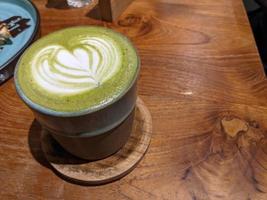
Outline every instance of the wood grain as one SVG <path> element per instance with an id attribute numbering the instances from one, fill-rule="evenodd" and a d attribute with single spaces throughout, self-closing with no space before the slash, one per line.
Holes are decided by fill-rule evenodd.
<path id="1" fill-rule="evenodd" d="M 43 130 L 41 140 L 42 148 L 46 158 L 56 171 L 66 178 L 72 180 L 77 183 L 88 185 L 96 185 L 109 183 L 119 179 L 131 172 L 137 165 L 144 156 L 149 146 L 152 134 L 152 121 L 151 116 L 143 101 L 138 97 L 132 131 L 127 143 L 116 153 L 109 157 L 101 160 L 91 162 L 77 158 L 66 152 L 53 138 L 48 132 Z"/>
<path id="2" fill-rule="evenodd" d="M 31 112 L 17 97 L 12 79 L 0 87 L 0 182 L 0 196 L 4 199 L 82 199 L 139 199 L 213 200 L 263 200 L 267 199 L 267 183 L 266 179 L 267 167 L 266 133 L 267 127 L 267 83 L 242 1 L 238 0 L 134 0 L 116 23 L 107 23 L 88 17 L 89 9 L 66 9 L 46 8 L 46 0 L 34 0 L 42 16 L 42 35 L 69 26 L 94 24 L 112 28 L 130 37 L 138 49 L 142 62 L 142 68 L 139 83 L 139 94 L 151 112 L 153 120 L 153 137 L 147 154 L 134 171 L 124 178 L 111 184 L 95 187 L 84 187 L 65 182 L 49 169 L 40 149 L 39 136 L 40 127 L 33 119 Z M 230 136 L 225 132 L 229 127 L 223 127 L 222 119 L 235 120 L 237 124 L 231 122 Z"/>

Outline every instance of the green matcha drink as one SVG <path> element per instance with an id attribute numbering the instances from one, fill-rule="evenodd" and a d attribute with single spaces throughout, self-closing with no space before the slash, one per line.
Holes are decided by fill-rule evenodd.
<path id="1" fill-rule="evenodd" d="M 24 53 L 19 62 L 16 74 L 17 78 L 17 82 L 21 90 L 28 99 L 39 106 L 57 112 L 76 112 L 103 107 L 119 97 L 130 88 L 138 73 L 138 57 L 134 48 L 127 38 L 109 29 L 98 27 L 77 27 L 66 29 L 56 32 L 44 37 L 36 42 Z"/>

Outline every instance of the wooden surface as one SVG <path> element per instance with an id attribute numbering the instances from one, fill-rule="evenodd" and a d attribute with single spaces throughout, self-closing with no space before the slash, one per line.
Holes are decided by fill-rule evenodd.
<path id="1" fill-rule="evenodd" d="M 119 179 L 131 172 L 137 165 L 144 156 L 149 146 L 152 134 L 152 119 L 149 111 L 142 100 L 138 97 L 137 103 L 131 136 L 125 146 L 116 153 L 106 159 L 90 162 L 73 156 L 62 149 L 59 145 L 47 131 L 42 131 L 41 144 L 44 154 L 46 158 L 56 171 L 60 173 L 64 178 L 72 180 L 76 183 L 79 183 L 87 185 L 96 185 L 109 183 Z"/>
<path id="2" fill-rule="evenodd" d="M 135 0 L 127 9 L 117 22 L 113 24 L 101 22 L 90 17 L 88 8 L 81 9 L 45 8 L 47 1 L 37 0 L 34 1 L 40 10 L 42 18 L 42 35 L 66 27 L 75 25 L 96 24 L 113 28 L 129 36 L 138 48 L 142 62 L 142 67 L 139 85 L 139 94 L 151 111 L 153 122 L 153 135 L 148 153 L 132 173 L 116 182 L 98 187 L 87 187 L 71 184 L 56 176 L 46 163 L 40 148 L 40 126 L 35 122 L 31 113 L 16 95 L 12 79 L 0 87 L 0 182 L 0 199 L 25 199 L 29 200 L 44 199 L 93 199 L 97 200 L 108 199 L 143 199 L 164 200 L 168 199 L 189 200 L 215 200 L 219 199 L 232 200 L 267 200 L 267 144 L 266 140 L 267 122 L 267 83 L 244 8 L 242 0 Z"/>
<path id="3" fill-rule="evenodd" d="M 129 5 L 133 0 L 122 0 L 124 1 L 118 0 L 99 0 L 99 5 L 101 16 L 102 19 L 109 22 L 115 21 L 123 12 L 125 10 L 126 10 Z"/>

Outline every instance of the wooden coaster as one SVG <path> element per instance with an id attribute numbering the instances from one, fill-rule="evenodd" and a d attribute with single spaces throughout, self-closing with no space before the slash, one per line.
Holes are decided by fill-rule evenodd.
<path id="1" fill-rule="evenodd" d="M 96 161 L 89 161 L 78 158 L 70 154 L 63 149 L 53 138 L 47 131 L 43 131 L 41 140 L 42 144 L 42 148 L 46 158 L 48 161 L 57 172 L 64 177 L 78 182 L 87 184 L 92 185 L 96 185 L 108 183 L 116 180 L 123 177 L 134 169 L 134 168 L 143 157 L 148 148 L 150 141 L 152 133 L 152 121 L 150 113 L 142 100 L 138 98 L 137 102 L 135 119 L 134 121 L 133 130 L 129 139 L 125 146 L 115 154 L 105 159 Z"/>

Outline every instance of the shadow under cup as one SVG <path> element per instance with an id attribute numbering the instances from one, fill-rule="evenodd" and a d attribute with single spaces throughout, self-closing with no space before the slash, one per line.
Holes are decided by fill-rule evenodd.
<path id="1" fill-rule="evenodd" d="M 78 157 L 89 160 L 97 160 L 105 158 L 117 152 L 127 141 L 131 133 L 135 112 L 135 107 L 137 96 L 137 84 L 138 72 L 130 87 L 117 99 L 116 99 L 108 105 L 98 110 L 94 111 L 92 110 L 73 113 L 64 113 L 52 111 L 39 106 L 26 97 L 19 85 L 16 74 L 17 68 L 15 69 L 15 84 L 17 92 L 20 97 L 33 112 L 36 119 L 42 126 L 44 130 L 48 131 L 66 151 Z"/>

